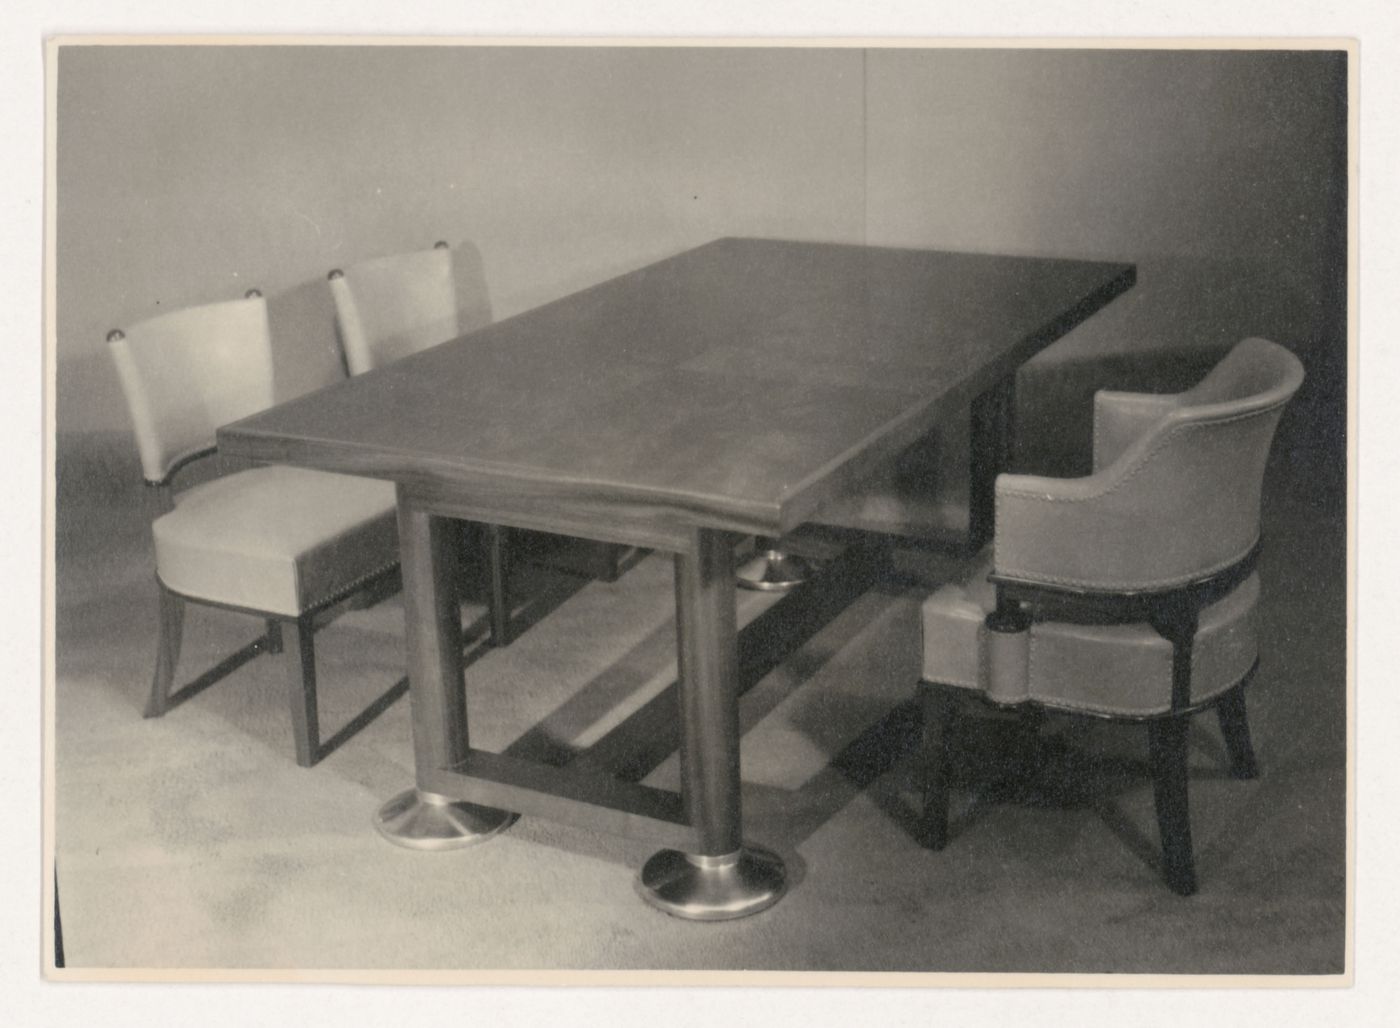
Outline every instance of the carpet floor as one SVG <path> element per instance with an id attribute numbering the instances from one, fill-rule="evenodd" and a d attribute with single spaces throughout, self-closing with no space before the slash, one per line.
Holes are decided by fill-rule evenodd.
<path id="1" fill-rule="evenodd" d="M 841 604 L 737 593 L 752 668 L 741 711 L 745 838 L 780 853 L 789 868 L 790 892 L 770 911 L 735 923 L 695 924 L 672 919 L 639 901 L 633 880 L 655 845 L 525 816 L 488 845 L 428 854 L 387 845 L 370 825 L 377 806 L 413 780 L 408 700 L 400 697 L 308 771 L 294 765 L 280 660 L 259 655 L 156 721 L 140 718 L 155 651 L 155 607 L 146 518 L 135 496 L 63 510 L 56 567 L 56 854 L 66 966 L 97 969 L 482 969 L 1339 974 L 1344 964 L 1346 874 L 1345 524 L 1341 516 L 1292 491 L 1288 473 L 1272 476 L 1266 503 L 1262 668 L 1248 696 L 1261 778 L 1231 781 L 1214 717 L 1196 718 L 1191 733 L 1191 805 L 1201 891 L 1183 900 L 1161 884 L 1143 730 L 1052 719 L 1043 727 L 1045 760 L 1019 785 L 996 781 L 970 744 L 959 768 L 951 843 L 941 854 L 923 851 L 911 837 L 918 601 L 938 579 L 938 564 L 913 551 L 897 555 L 899 574 Z M 519 639 L 502 651 L 483 647 L 484 606 L 467 602 L 467 681 L 473 745 L 558 762 L 576 758 L 655 785 L 676 785 L 672 564 L 657 554 L 636 557 L 614 584 L 523 564 L 517 570 Z M 318 633 L 323 731 L 328 737 L 403 679 L 402 610 L 397 597 L 347 613 Z M 194 607 L 187 622 L 180 683 L 252 641 L 260 625 L 237 615 Z"/>

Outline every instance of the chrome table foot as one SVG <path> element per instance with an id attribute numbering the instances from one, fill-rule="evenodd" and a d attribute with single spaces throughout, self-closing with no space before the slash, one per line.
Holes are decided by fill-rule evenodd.
<path id="1" fill-rule="evenodd" d="M 758 549 L 753 556 L 739 567 L 736 573 L 737 584 L 741 587 L 754 590 L 772 592 L 789 590 L 807 581 L 815 575 L 818 569 L 805 557 L 769 546 Z"/>
<path id="2" fill-rule="evenodd" d="M 711 921 L 737 919 L 760 912 L 776 903 L 786 889 L 786 874 L 781 858 L 765 849 L 751 847 L 721 856 L 698 856 L 674 850 L 662 850 L 649 859 L 637 878 L 637 890 L 645 901 L 670 915 L 688 920 Z"/>
<path id="3" fill-rule="evenodd" d="M 453 800 L 410 788 L 387 801 L 376 814 L 375 827 L 385 839 L 400 846 L 422 850 L 443 850 L 461 848 L 485 841 L 509 827 L 519 817 L 515 813 Z"/>

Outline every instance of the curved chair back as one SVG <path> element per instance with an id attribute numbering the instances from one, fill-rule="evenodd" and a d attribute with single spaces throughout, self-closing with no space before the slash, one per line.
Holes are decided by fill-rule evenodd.
<path id="1" fill-rule="evenodd" d="M 460 335 L 451 249 L 441 241 L 433 249 L 375 259 L 330 272 L 329 278 L 349 374 L 358 375 L 418 351 L 452 339 Z"/>
<path id="2" fill-rule="evenodd" d="M 274 401 L 272 351 L 265 299 L 254 290 L 243 299 L 190 308 L 153 317 L 124 331 L 115 330 L 108 335 L 109 348 L 131 414 L 144 477 L 152 483 L 163 483 L 184 460 L 214 448 L 217 427 L 271 406 Z"/>
<path id="3" fill-rule="evenodd" d="M 1083 588 L 1128 591 L 1165 589 L 1208 576 L 1243 559 L 1258 541 L 1263 471 L 1281 412 L 1301 384 L 1304 370 L 1296 357 L 1279 345 L 1259 338 L 1242 341 L 1195 387 L 1175 397 L 1114 460 L 1087 478 L 1051 484 L 1040 495 L 1013 482 L 1050 482 L 1010 475 L 1011 489 L 998 488 L 997 571 L 1012 577 L 1040 577 Z M 1039 525 L 1026 532 L 1002 531 L 1002 514 L 1021 502 L 1039 507 L 1034 520 L 1026 509 L 1024 523 Z"/>
<path id="4" fill-rule="evenodd" d="M 1281 412 L 1304 380 L 1300 361 L 1283 347 L 1262 339 L 1249 339 L 1237 345 L 1199 384 L 1181 395 L 1181 403 L 1125 451 L 1109 472 L 1131 507 L 1148 515 L 1125 554 L 1132 562 L 1125 572 L 1149 585 L 1207 575 L 1242 559 L 1258 541 L 1263 473 Z"/>

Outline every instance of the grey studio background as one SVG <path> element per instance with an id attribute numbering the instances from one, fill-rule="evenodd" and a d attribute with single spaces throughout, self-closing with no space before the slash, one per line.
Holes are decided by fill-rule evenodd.
<path id="1" fill-rule="evenodd" d="M 68 960 L 73 967 L 352 967 L 1239 972 L 1321 974 L 1341 971 L 1345 875 L 1345 55 L 1337 52 L 875 49 L 67 46 L 57 56 L 56 238 L 56 829 Z M 1035 361 L 1022 381 L 1024 459 L 1072 464 L 1092 386 L 1143 367 L 1162 384 L 1245 335 L 1264 335 L 1295 349 L 1310 375 L 1280 437 L 1267 493 L 1272 652 L 1251 701 L 1264 777 L 1256 784 L 1192 779 L 1204 890 L 1185 905 L 1090 810 L 1015 808 L 984 818 L 942 856 L 920 852 L 887 811 L 902 787 L 898 758 L 862 779 L 831 760 L 910 695 L 915 591 L 865 601 L 823 641 L 829 658 L 801 689 L 758 719 L 744 742 L 751 834 L 765 840 L 764 814 L 809 870 L 769 915 L 724 927 L 676 924 L 635 902 L 630 880 L 647 846 L 530 821 L 489 846 L 442 856 L 391 850 L 369 828 L 374 806 L 408 781 L 412 761 L 405 700 L 309 773 L 287 758 L 279 672 L 256 662 L 156 723 L 138 716 L 155 649 L 148 520 L 124 405 L 103 342 L 107 330 L 170 309 L 236 297 L 253 285 L 268 294 L 283 398 L 323 382 L 339 362 L 325 272 L 341 263 L 451 241 L 465 275 L 485 282 L 478 313 L 501 319 L 726 234 L 1136 261 L 1139 285 Z M 504 699 L 543 669 L 591 681 L 624 658 L 641 681 L 666 677 L 668 566 L 643 562 L 614 586 L 544 583 L 570 595 L 488 671 Z M 401 622 L 392 601 L 327 631 L 323 687 L 331 720 L 402 671 Z M 251 636 L 253 625 L 209 613 L 188 628 L 182 680 Z M 1150 837 L 1150 788 L 1127 782 L 1115 798 Z M 550 712 L 516 704 L 499 729 L 501 745 Z M 1073 875 L 1044 868 L 1067 849 Z M 601 721 L 568 726 L 580 738 Z"/>

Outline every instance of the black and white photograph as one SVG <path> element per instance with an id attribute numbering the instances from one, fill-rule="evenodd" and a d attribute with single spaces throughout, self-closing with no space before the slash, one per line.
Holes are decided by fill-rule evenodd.
<path id="1" fill-rule="evenodd" d="M 472 4 L 191 6 L 21 2 L 5 32 L 3 243 L 12 294 L 0 367 L 15 482 L 6 503 L 5 733 L 4 1005 L 17 1024 L 386 1024 L 773 1024 L 1382 1024 L 1396 999 L 1394 703 L 1387 627 L 1394 607 L 1392 389 L 1393 163 L 1394 18 L 1351 0 L 1127 9 L 1089 2 L 936 8 L 895 0 L 697 6 L 570 0 Z"/>
<path id="2" fill-rule="evenodd" d="M 1348 124 L 1355 49 L 1341 39 L 1291 46 L 662 45 L 71 39 L 50 43 L 54 464 L 50 975 L 279 977 L 413 972 L 689 972 L 1346 977 L 1348 970 Z"/>

